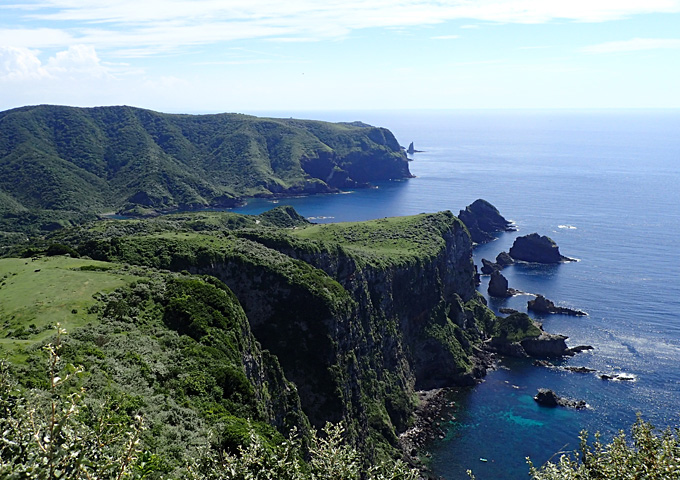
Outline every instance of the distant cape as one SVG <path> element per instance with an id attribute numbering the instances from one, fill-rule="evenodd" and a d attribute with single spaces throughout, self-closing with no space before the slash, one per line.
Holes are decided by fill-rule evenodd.
<path id="1" fill-rule="evenodd" d="M 181 208 L 224 207 L 238 204 L 243 197 L 261 196 L 266 197 L 330 192 L 367 185 L 371 182 L 411 177 L 406 155 L 390 130 L 360 123 L 332 123 L 308 120 L 261 118 L 239 114 L 196 115 L 168 114 L 126 106 L 86 108 L 41 105 L 24 107 L 0 112 L 0 216 L 46 211 L 58 212 L 157 211 Z"/>

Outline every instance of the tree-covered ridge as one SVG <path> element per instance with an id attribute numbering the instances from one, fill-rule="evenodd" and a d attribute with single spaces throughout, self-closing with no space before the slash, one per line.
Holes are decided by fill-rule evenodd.
<path id="1" fill-rule="evenodd" d="M 363 185 L 371 181 L 410 177 L 407 159 L 393 135 L 388 130 L 359 123 L 330 123 L 307 120 L 258 118 L 239 114 L 195 115 L 171 115 L 130 107 L 79 108 L 41 105 L 0 112 L 0 210 L 7 226 L 21 227 L 30 215 L 34 224 L 42 213 L 51 211 L 53 220 L 67 221 L 75 215 L 120 211 L 139 213 L 168 209 L 234 205 L 241 197 L 326 192 Z"/>

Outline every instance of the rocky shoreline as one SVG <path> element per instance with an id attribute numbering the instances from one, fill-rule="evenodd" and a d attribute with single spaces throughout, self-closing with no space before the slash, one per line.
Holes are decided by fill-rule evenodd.
<path id="1" fill-rule="evenodd" d="M 415 418 L 413 426 L 399 435 L 399 445 L 407 462 L 420 470 L 422 479 L 432 479 L 439 478 L 432 475 L 427 466 L 427 461 L 421 457 L 429 458 L 430 454 L 425 449 L 426 444 L 436 438 L 443 438 L 445 432 L 440 423 L 455 419 L 452 414 L 445 414 L 444 409 L 454 406 L 452 402 L 448 400 L 448 393 L 452 390 L 449 388 L 438 388 L 440 389 L 426 390 L 417 392 L 419 404 L 415 412 Z"/>

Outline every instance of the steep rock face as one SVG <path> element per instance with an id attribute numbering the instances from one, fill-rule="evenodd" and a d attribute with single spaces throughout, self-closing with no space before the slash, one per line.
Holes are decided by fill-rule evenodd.
<path id="1" fill-rule="evenodd" d="M 499 232 L 516 230 L 510 222 L 504 218 L 496 208 L 490 203 L 482 199 L 478 199 L 464 209 L 459 212 L 459 217 L 469 230 L 472 240 L 477 243 L 485 243 L 491 241 L 495 238 L 493 234 Z"/>
<path id="2" fill-rule="evenodd" d="M 558 263 L 574 260 L 560 254 L 557 244 L 550 238 L 546 236 L 541 236 L 535 232 L 529 235 L 517 237 L 509 251 L 509 255 L 514 259 L 534 263 L 545 263 L 547 264 Z"/>
<path id="3" fill-rule="evenodd" d="M 416 402 L 415 389 L 468 384 L 485 371 L 474 359 L 495 318 L 478 299 L 475 289 L 472 243 L 464 225 L 449 212 L 359 223 L 304 227 L 298 219 L 290 230 L 244 229 L 225 234 L 161 234 L 93 242 L 81 252 L 97 258 L 109 258 L 178 271 L 212 275 L 223 281 L 237 295 L 258 341 L 278 358 L 287 378 L 296 384 L 303 408 L 312 423 L 320 427 L 326 421 L 344 420 L 352 437 L 370 452 L 384 444 L 397 445 L 396 432 L 407 428 Z M 286 222 L 295 215 L 285 215 Z"/>

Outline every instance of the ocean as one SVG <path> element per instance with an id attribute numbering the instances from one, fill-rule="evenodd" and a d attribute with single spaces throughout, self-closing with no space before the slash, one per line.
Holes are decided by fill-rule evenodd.
<path id="1" fill-rule="evenodd" d="M 511 287 L 526 292 L 542 294 L 556 303 L 588 312 L 587 318 L 553 315 L 537 318 L 548 332 L 569 335 L 568 345 L 592 345 L 594 349 L 556 363 L 562 366 L 587 366 L 596 373 L 573 373 L 560 369 L 533 366 L 531 361 L 502 359 L 478 386 L 452 392 L 453 406 L 444 422 L 445 434 L 430 445 L 432 471 L 446 479 L 467 478 L 466 470 L 471 469 L 478 479 L 527 479 L 526 456 L 539 465 L 579 446 L 579 431 L 601 432 L 604 441 L 631 426 L 638 414 L 660 428 L 680 425 L 680 144 L 680 111 L 612 111 L 287 112 L 283 115 L 334 121 L 360 121 L 389 128 L 404 146 L 413 141 L 420 152 L 412 155 L 411 170 L 416 178 L 379 184 L 374 188 L 340 194 L 278 200 L 278 204 L 290 204 L 315 222 L 350 221 L 446 210 L 456 213 L 479 197 L 489 201 L 518 226 L 518 232 L 500 234 L 495 241 L 475 248 L 474 259 L 481 267 L 481 258 L 494 259 L 499 252 L 508 250 L 516 236 L 536 232 L 556 240 L 562 254 L 580 261 L 551 266 L 517 265 L 503 270 Z M 532 398 L 540 387 L 549 388 L 564 396 L 588 402 L 588 410 L 554 409 L 538 406 Z M 488 301 L 493 310 L 508 306 L 526 312 L 527 295 Z M 269 200 L 254 200 L 236 212 L 259 213 L 275 205 Z M 627 380 L 602 380 L 598 374 L 618 374 Z M 486 295 L 487 277 L 479 288 Z"/>

